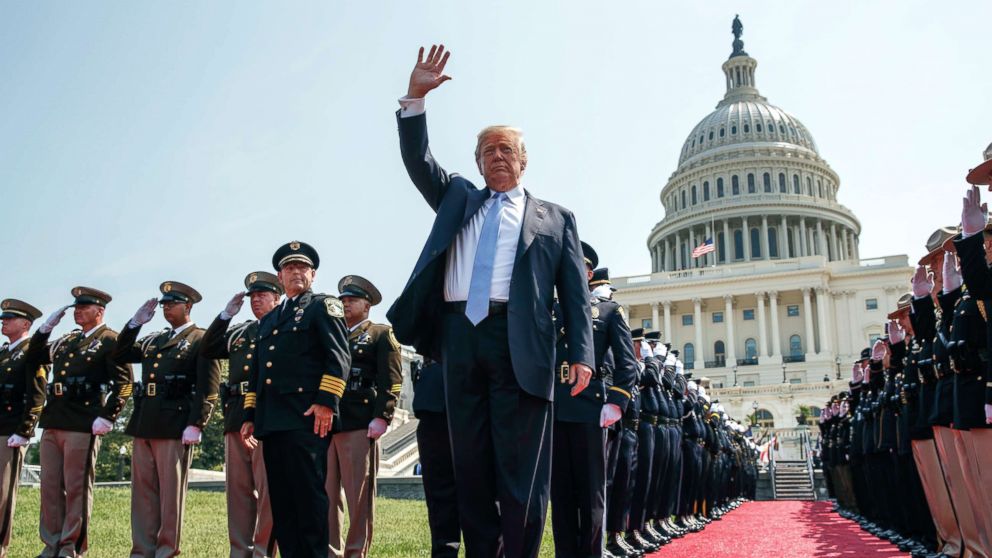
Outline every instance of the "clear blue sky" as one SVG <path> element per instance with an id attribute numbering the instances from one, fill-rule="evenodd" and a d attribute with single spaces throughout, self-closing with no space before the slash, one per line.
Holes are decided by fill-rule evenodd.
<path id="1" fill-rule="evenodd" d="M 730 20 L 740 12 L 747 51 L 758 60 L 757 85 L 765 97 L 803 120 L 842 181 L 839 196 L 863 221 L 862 255 L 921 254 L 928 234 L 939 225 L 958 221 L 964 174 L 992 139 L 992 75 L 987 71 L 992 3 L 862 2 L 846 5 L 818 2 L 679 2 L 444 2 L 416 3 L 322 2 L 216 2 L 5 2 L 0 10 L 0 177 L 5 247 L 0 297 L 23 298 L 48 312 L 70 301 L 68 289 L 80 283 L 113 293 L 107 320 L 118 329 L 163 280 L 188 281 L 205 295 L 193 318 L 205 326 L 252 270 L 269 269 L 273 249 L 294 238 L 315 244 L 322 257 L 316 289 L 333 293 L 340 276 L 357 272 L 378 284 L 386 300 L 372 315 L 378 319 L 403 287 L 429 229 L 433 215 L 409 182 L 399 159 L 393 114 L 420 45 L 442 40 L 453 52 L 447 71 L 455 78 L 430 96 L 428 106 L 433 150 L 445 166 L 477 179 L 472 157 L 475 133 L 487 123 L 512 123 L 525 129 L 531 159 L 524 185 L 537 196 L 566 205 L 577 214 L 581 236 L 595 245 L 615 276 L 649 272 L 646 235 L 664 215 L 658 197 L 690 129 L 716 105 L 725 90 L 720 66 L 731 50 Z"/>

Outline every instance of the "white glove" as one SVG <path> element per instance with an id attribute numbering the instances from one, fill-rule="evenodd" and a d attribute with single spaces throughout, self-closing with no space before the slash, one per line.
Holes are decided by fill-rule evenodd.
<path id="1" fill-rule="evenodd" d="M 384 419 L 380 418 L 374 418 L 369 424 L 367 433 L 367 437 L 373 440 L 376 440 L 386 432 L 388 425 Z"/>
<path id="2" fill-rule="evenodd" d="M 98 436 L 102 436 L 110 432 L 113 428 L 113 423 L 106 419 L 101 417 L 97 417 L 94 421 L 92 425 L 92 434 Z"/>
<path id="3" fill-rule="evenodd" d="M 152 298 L 143 303 L 129 322 L 129 327 L 133 328 L 148 323 L 153 318 L 158 301 L 158 298 Z"/>
<path id="4" fill-rule="evenodd" d="M 886 344 L 883 340 L 879 339 L 875 341 L 872 347 L 871 354 L 871 360 L 878 362 L 883 360 L 887 350 Z"/>
<path id="5" fill-rule="evenodd" d="M 224 310 L 220 314 L 220 318 L 223 320 L 229 320 L 238 314 L 243 304 L 246 292 L 242 291 L 233 296 L 231 300 L 227 304 Z"/>
<path id="6" fill-rule="evenodd" d="M 191 425 L 185 428 L 182 434 L 182 443 L 185 445 L 191 445 L 200 444 L 202 437 L 202 432 L 200 428 Z"/>
<path id="7" fill-rule="evenodd" d="M 17 434 L 14 434 L 9 437 L 7 442 L 7 446 L 11 448 L 17 448 L 27 446 L 30 440 Z"/>
<path id="8" fill-rule="evenodd" d="M 926 296 L 930 294 L 934 287 L 934 281 L 933 274 L 928 272 L 924 266 L 918 266 L 914 275 L 911 280 L 912 290 L 913 296 L 918 299 Z"/>
<path id="9" fill-rule="evenodd" d="M 983 231 L 987 223 L 988 215 L 987 204 L 980 204 L 980 194 L 977 186 L 972 186 L 968 191 L 963 199 L 962 213 L 961 216 L 962 236 L 966 238 Z"/>
<path id="10" fill-rule="evenodd" d="M 863 368 L 859 362 L 853 365 L 852 372 L 852 381 L 855 383 L 861 383 L 864 378 L 864 372 Z"/>
<path id="11" fill-rule="evenodd" d="M 985 404 L 984 407 L 985 415 L 987 424 L 992 424 L 992 404 Z"/>
<path id="12" fill-rule="evenodd" d="M 607 428 L 622 418 L 622 412 L 617 404 L 607 403 L 602 408 L 600 418 L 600 427 Z"/>
<path id="13" fill-rule="evenodd" d="M 653 356 L 653 350 L 648 342 L 642 340 L 640 350 L 641 350 L 641 354 L 642 360 Z"/>
<path id="14" fill-rule="evenodd" d="M 960 272 L 957 267 L 956 262 L 956 256 L 953 252 L 945 251 L 942 272 L 943 285 L 942 289 L 945 294 L 953 291 L 960 287 L 963 283 L 963 279 Z"/>
<path id="15" fill-rule="evenodd" d="M 906 333 L 902 326 L 896 321 L 894 320 L 890 322 L 889 331 L 889 339 L 890 343 L 895 344 L 902 342 L 906 338 Z"/>
<path id="16" fill-rule="evenodd" d="M 39 327 L 39 331 L 44 334 L 50 333 L 60 322 L 64 316 L 67 309 L 73 305 L 67 305 L 62 307 L 49 316 L 45 322 Z"/>

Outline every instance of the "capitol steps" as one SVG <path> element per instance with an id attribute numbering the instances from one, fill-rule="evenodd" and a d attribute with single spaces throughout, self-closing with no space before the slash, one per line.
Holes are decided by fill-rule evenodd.
<path id="1" fill-rule="evenodd" d="M 775 487 L 775 500 L 805 500 L 810 501 L 815 500 L 814 490 L 806 461 L 776 461 L 774 477 Z"/>

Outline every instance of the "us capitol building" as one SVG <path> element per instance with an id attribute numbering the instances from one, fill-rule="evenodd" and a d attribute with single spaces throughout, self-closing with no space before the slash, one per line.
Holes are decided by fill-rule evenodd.
<path id="1" fill-rule="evenodd" d="M 735 19 L 733 51 L 722 67 L 727 91 L 713 112 L 705 116 L 686 137 L 676 168 L 659 194 L 665 216 L 646 237 L 652 273 L 614 279 L 615 299 L 627 309 L 632 327 L 662 330 L 664 340 L 681 351 L 681 359 L 735 418 L 755 417 L 762 426 L 795 427 L 799 405 L 809 406 L 814 416 L 829 396 L 847 386 L 853 362 L 882 333 L 887 314 L 907 290 L 912 270 L 905 254 L 863 259 L 859 250 L 860 221 L 839 199 L 840 178 L 821 155 L 810 131 L 795 117 L 768 102 L 759 92 L 755 78 L 757 61 L 744 51 L 739 20 Z M 691 253 L 707 239 L 713 240 L 714 251 L 694 259 Z"/>

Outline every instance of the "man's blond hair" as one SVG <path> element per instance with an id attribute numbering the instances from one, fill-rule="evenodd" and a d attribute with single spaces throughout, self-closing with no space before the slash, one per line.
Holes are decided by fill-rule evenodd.
<path id="1" fill-rule="evenodd" d="M 523 132 L 520 128 L 504 125 L 492 125 L 486 127 L 477 134 L 477 145 L 475 151 L 475 158 L 477 163 L 480 163 L 481 147 L 484 140 L 488 135 L 496 133 L 505 133 L 515 138 L 518 151 L 519 149 L 521 163 L 525 166 L 527 162 L 527 154 L 525 144 L 523 138 Z"/>

